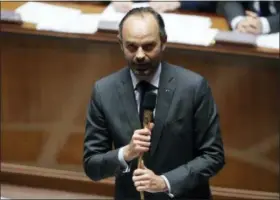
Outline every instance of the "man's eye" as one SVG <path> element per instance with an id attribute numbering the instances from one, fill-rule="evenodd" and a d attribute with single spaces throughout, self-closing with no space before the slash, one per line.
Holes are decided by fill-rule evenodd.
<path id="1" fill-rule="evenodd" d="M 143 50 L 146 51 L 150 51 L 154 49 L 155 45 L 153 44 L 147 44 L 143 46 Z"/>
<path id="2" fill-rule="evenodd" d="M 127 45 L 127 49 L 132 52 L 135 52 L 137 50 L 137 46 L 132 44 L 128 44 L 130 45 Z"/>

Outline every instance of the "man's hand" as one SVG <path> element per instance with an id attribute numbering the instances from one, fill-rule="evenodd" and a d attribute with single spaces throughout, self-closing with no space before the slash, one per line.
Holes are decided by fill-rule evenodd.
<path id="1" fill-rule="evenodd" d="M 129 162 L 130 161 L 137 157 L 141 154 L 145 152 L 149 151 L 151 136 L 151 131 L 154 125 L 153 123 L 150 123 L 148 128 L 140 129 L 135 131 L 129 144 L 124 147 L 124 157 L 125 161 Z"/>
<path id="2" fill-rule="evenodd" d="M 247 33 L 248 29 L 249 26 L 250 28 L 250 25 L 247 19 L 248 18 L 245 18 L 243 19 L 237 24 L 236 29 L 237 31 L 243 33 Z"/>
<path id="3" fill-rule="evenodd" d="M 126 1 L 122 2 L 112 2 L 113 7 L 118 11 L 121 12 L 128 12 L 131 8 L 132 10 L 132 2 L 130 1 Z"/>
<path id="4" fill-rule="evenodd" d="M 181 5 L 179 1 L 155 1 L 151 0 L 150 3 L 149 3 L 152 8 L 158 12 L 164 12 L 177 10 Z"/>
<path id="5" fill-rule="evenodd" d="M 245 33 L 249 33 L 257 35 L 262 33 L 262 26 L 260 18 L 258 17 L 256 13 L 250 11 L 246 11 L 246 15 L 247 15 L 243 20 L 239 22 L 236 29 L 237 29 L 237 31 Z"/>
<path id="6" fill-rule="evenodd" d="M 262 24 L 259 16 L 255 13 L 251 11 L 246 11 L 247 18 L 249 22 L 249 23 L 253 29 L 254 30 L 249 31 L 252 33 L 258 35 L 256 34 L 261 34 L 262 32 Z"/>
<path id="7" fill-rule="evenodd" d="M 143 191 L 153 193 L 161 192 L 165 192 L 167 189 L 166 183 L 162 177 L 155 174 L 154 173 L 154 172 L 146 168 L 142 162 L 142 166 L 140 169 L 136 169 L 133 174 L 133 176 L 132 178 L 137 191 Z"/>

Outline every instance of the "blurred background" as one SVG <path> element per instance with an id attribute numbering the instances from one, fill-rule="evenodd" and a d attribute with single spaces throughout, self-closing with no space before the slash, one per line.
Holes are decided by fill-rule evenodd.
<path id="1" fill-rule="evenodd" d="M 17 2 L 1 1 L 1 198 L 25 198 L 112 199 L 114 192 L 114 177 L 98 182 L 93 182 L 85 176 L 82 164 L 85 117 L 92 87 L 95 81 L 120 69 L 126 64 L 117 41 L 118 24 L 126 12 L 133 7 L 150 6 L 162 14 L 165 22 L 168 36 L 168 44 L 165 54 L 165 61 L 185 67 L 201 74 L 209 81 L 219 110 L 227 164 L 219 174 L 211 180 L 211 187 L 214 198 L 218 200 L 233 199 L 239 200 L 260 199 L 279 199 L 279 175 L 280 87 L 279 46 L 279 2 L 269 1 L 162 1 L 112 2 L 108 1 L 68 2 Z"/>

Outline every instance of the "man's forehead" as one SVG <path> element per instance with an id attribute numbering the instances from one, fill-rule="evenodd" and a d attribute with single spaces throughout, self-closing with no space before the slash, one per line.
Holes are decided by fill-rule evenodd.
<path id="1" fill-rule="evenodd" d="M 153 15 L 149 14 L 140 15 L 139 13 L 139 15 L 135 15 L 128 17 L 125 21 L 123 25 L 123 33 L 122 33 L 124 37 L 133 37 L 141 39 L 141 38 L 148 37 L 154 37 L 159 34 L 159 28 L 157 23 Z"/>

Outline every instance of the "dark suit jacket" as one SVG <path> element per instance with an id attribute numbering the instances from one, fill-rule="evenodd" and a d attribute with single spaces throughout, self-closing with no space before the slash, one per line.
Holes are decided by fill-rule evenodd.
<path id="1" fill-rule="evenodd" d="M 168 64 L 163 62 L 159 85 L 158 98 L 155 117 L 155 126 L 152 132 L 150 154 L 145 162 L 147 167 L 159 175 L 165 175 L 170 183 L 172 192 L 177 199 L 211 199 L 211 194 L 209 184 L 209 178 L 216 174 L 224 165 L 224 153 L 220 130 L 219 119 L 216 106 L 213 99 L 209 86 L 203 77 L 195 73 L 180 67 Z M 88 110 L 86 122 L 86 130 L 84 144 L 84 169 L 88 177 L 95 181 L 114 176 L 116 177 L 115 194 L 116 199 L 122 200 L 131 199 L 139 199 L 139 195 L 134 186 L 132 180 L 132 173 L 136 166 L 135 160 L 130 163 L 131 169 L 131 173 L 123 173 L 118 157 L 119 148 L 128 144 L 134 131 L 141 128 L 130 74 L 128 67 L 117 72 L 96 82 L 92 94 Z M 152 194 L 146 193 L 146 200 L 154 199 L 158 199 L 162 200 L 169 199 L 168 195 L 164 193 Z M 113 142 L 115 149 L 111 150 Z"/>
<path id="2" fill-rule="evenodd" d="M 246 10 L 250 10 L 254 12 L 256 12 L 256 11 L 253 6 L 253 2 L 243 1 L 221 1 L 220 3 L 219 1 L 217 8 L 217 12 L 225 16 L 229 24 L 232 20 L 233 19 L 238 16 L 244 16 Z M 279 21 L 280 15 L 279 17 L 280 7 L 280 3 L 279 1 L 275 1 L 275 7 L 277 11 L 277 14 L 273 14 L 269 12 L 263 12 L 263 17 L 266 17 L 269 23 L 271 29 L 270 33 L 279 32 L 279 27 L 280 19 Z"/>

